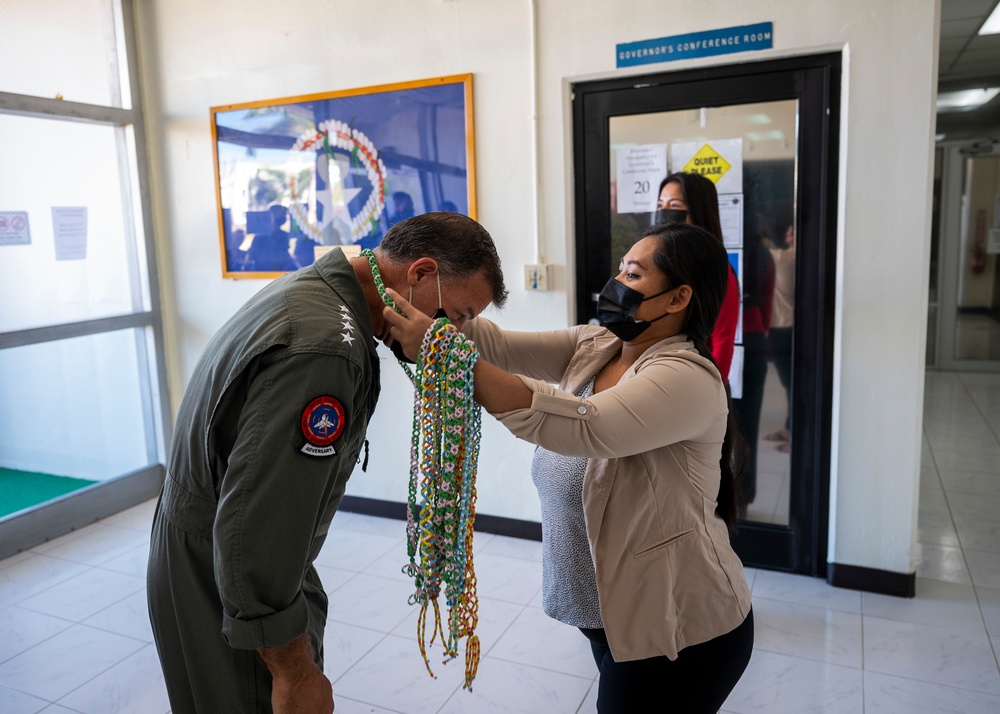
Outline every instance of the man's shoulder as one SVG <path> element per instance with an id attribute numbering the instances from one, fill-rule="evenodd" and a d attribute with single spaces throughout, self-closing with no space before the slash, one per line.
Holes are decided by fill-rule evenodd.
<path id="1" fill-rule="evenodd" d="M 289 327 L 289 339 L 288 350 L 292 352 L 314 351 L 328 354 L 332 356 L 341 355 L 365 360 L 373 339 L 370 319 L 366 325 L 367 308 L 349 300 L 320 280 L 293 284 L 283 295 Z"/>

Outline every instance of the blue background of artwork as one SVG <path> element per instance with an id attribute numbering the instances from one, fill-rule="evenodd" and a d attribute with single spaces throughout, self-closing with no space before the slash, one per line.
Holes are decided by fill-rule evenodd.
<path id="1" fill-rule="evenodd" d="M 373 229 L 354 244 L 364 247 L 375 247 L 394 222 L 409 216 L 436 210 L 451 210 L 468 215 L 470 202 L 467 159 L 465 83 L 460 80 L 433 85 L 295 102 L 276 101 L 274 105 L 215 112 L 214 117 L 220 173 L 246 156 L 256 163 L 278 167 L 311 152 L 290 151 L 297 139 L 328 119 L 335 119 L 354 127 L 370 139 L 387 170 L 385 209 Z M 360 213 L 375 189 L 360 163 L 339 147 L 332 149 L 341 164 L 351 167 L 340 175 L 344 188 L 360 190 L 346 205 L 352 217 Z M 255 203 L 250 198 L 248 221 L 258 231 L 268 206 L 266 202 Z M 233 233 L 233 213 L 224 196 L 222 210 L 226 237 Z M 409 196 L 401 205 L 411 202 L 414 210 L 397 212 L 392 194 L 403 191 Z M 318 189 L 325 188 L 318 170 L 311 175 Z M 293 220 L 285 225 L 292 237 L 299 238 Z M 229 265 L 231 271 L 268 269 Z M 288 205 L 287 197 L 271 202 Z M 246 234 L 255 234 L 248 224 Z"/>

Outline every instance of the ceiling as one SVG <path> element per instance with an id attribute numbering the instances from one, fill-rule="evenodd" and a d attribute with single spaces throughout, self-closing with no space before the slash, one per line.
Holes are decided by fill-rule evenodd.
<path id="1" fill-rule="evenodd" d="M 978 36 L 978 30 L 1000 0 L 941 0 L 941 14 L 938 92 L 1000 85 L 1000 34 Z M 938 115 L 937 133 L 946 135 L 946 139 L 981 138 L 1000 138 L 1000 95 L 976 111 L 951 113 Z"/>

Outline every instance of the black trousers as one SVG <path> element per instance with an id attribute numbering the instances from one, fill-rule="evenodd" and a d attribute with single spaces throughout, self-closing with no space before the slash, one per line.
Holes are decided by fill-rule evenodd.
<path id="1" fill-rule="evenodd" d="M 597 714 L 668 714 L 716 714 L 739 680 L 748 665 L 752 653 L 754 634 L 752 610 L 742 624 L 732 631 L 704 643 L 684 648 L 673 662 L 665 656 L 617 663 L 611 655 L 604 629 L 580 629 L 590 641 L 594 658 L 599 670 Z"/>

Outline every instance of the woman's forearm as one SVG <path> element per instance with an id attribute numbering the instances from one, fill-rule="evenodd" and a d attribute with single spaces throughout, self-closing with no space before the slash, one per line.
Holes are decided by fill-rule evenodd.
<path id="1" fill-rule="evenodd" d="M 505 372 L 484 359 L 480 358 L 476 363 L 474 369 L 475 388 L 474 397 L 477 402 L 488 411 L 494 414 L 530 408 L 533 394 L 519 377 Z"/>

